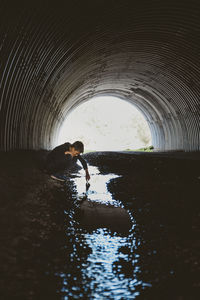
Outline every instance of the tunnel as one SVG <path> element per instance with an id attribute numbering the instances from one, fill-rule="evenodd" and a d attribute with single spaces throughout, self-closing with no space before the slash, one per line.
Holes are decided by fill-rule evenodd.
<path id="1" fill-rule="evenodd" d="M 68 114 L 83 102 L 93 97 L 101 95 L 109 95 L 116 96 L 131 103 L 141 111 L 149 125 L 152 137 L 152 143 L 155 149 L 162 151 L 172 150 L 195 151 L 200 150 L 199 129 L 200 120 L 199 107 L 200 84 L 199 86 L 200 70 L 199 56 L 200 50 L 200 7 L 198 1 L 193 0 L 189 1 L 128 1 L 99 0 L 91 1 L 28 1 L 6 1 L 2 0 L 0 6 L 1 18 L 0 41 L 0 149 L 4 151 L 15 149 L 50 149 L 55 145 L 59 131 Z"/>
<path id="2" fill-rule="evenodd" d="M 2 232 L 0 236 L 0 263 L 2 270 L 0 278 L 0 299 L 84 299 L 120 299 L 177 300 L 200 299 L 199 288 L 200 254 L 199 245 L 200 144 L 200 0 L 21 0 L 0 0 L 0 227 Z M 75 149 L 79 155 L 79 164 L 67 169 L 64 180 L 58 181 L 64 174 L 57 174 L 52 170 L 48 171 L 48 155 L 59 143 L 58 138 L 64 123 L 77 108 L 102 96 L 114 96 L 133 105 L 144 117 L 151 131 L 152 145 L 150 152 L 129 149 L 109 151 L 84 151 Z M 62 148 L 62 158 L 72 153 L 73 147 Z M 107 101 L 105 107 L 112 114 L 116 113 L 115 107 L 110 111 Z"/>

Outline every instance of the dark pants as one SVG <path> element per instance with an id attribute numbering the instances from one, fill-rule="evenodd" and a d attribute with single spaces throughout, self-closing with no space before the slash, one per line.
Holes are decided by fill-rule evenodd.
<path id="1" fill-rule="evenodd" d="M 72 168 L 76 163 L 76 159 L 74 159 L 70 154 L 64 155 L 66 154 L 56 155 L 57 156 L 53 155 L 55 153 L 50 152 L 48 156 L 47 155 L 46 165 L 46 169 L 49 174 L 63 174 L 72 169 Z"/>

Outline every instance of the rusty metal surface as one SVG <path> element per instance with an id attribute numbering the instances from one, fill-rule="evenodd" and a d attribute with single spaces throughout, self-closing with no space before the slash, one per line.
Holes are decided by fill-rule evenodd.
<path id="1" fill-rule="evenodd" d="M 115 95 L 133 103 L 142 111 L 150 125 L 154 147 L 163 150 L 180 149 L 187 150 L 200 150 L 199 130 L 200 126 L 200 64 L 199 60 L 200 48 L 200 4 L 194 0 L 184 2 L 180 1 L 111 1 L 100 0 L 86 1 L 44 1 L 40 3 L 36 1 L 9 1 L 0 1 L 0 150 L 7 150 L 18 148 L 28 148 L 32 149 L 51 148 L 56 139 L 60 127 L 68 112 L 84 101 L 96 95 Z"/>

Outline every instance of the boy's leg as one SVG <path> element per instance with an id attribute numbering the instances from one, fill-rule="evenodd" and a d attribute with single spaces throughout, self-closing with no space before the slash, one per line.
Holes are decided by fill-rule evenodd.
<path id="1" fill-rule="evenodd" d="M 51 178 L 64 182 L 67 180 L 71 167 L 73 164 L 72 156 L 69 154 L 67 155 L 66 155 L 64 160 L 62 160 L 57 163 L 57 168 L 58 166 L 60 170 L 52 173 L 51 176 Z"/>

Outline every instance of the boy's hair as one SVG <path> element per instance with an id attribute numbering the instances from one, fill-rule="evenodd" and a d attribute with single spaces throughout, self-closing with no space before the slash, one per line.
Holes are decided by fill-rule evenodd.
<path id="1" fill-rule="evenodd" d="M 74 142 L 72 145 L 71 143 L 71 147 L 73 147 L 81 153 L 85 152 L 84 151 L 84 146 L 82 142 L 81 141 L 78 141 Z"/>

